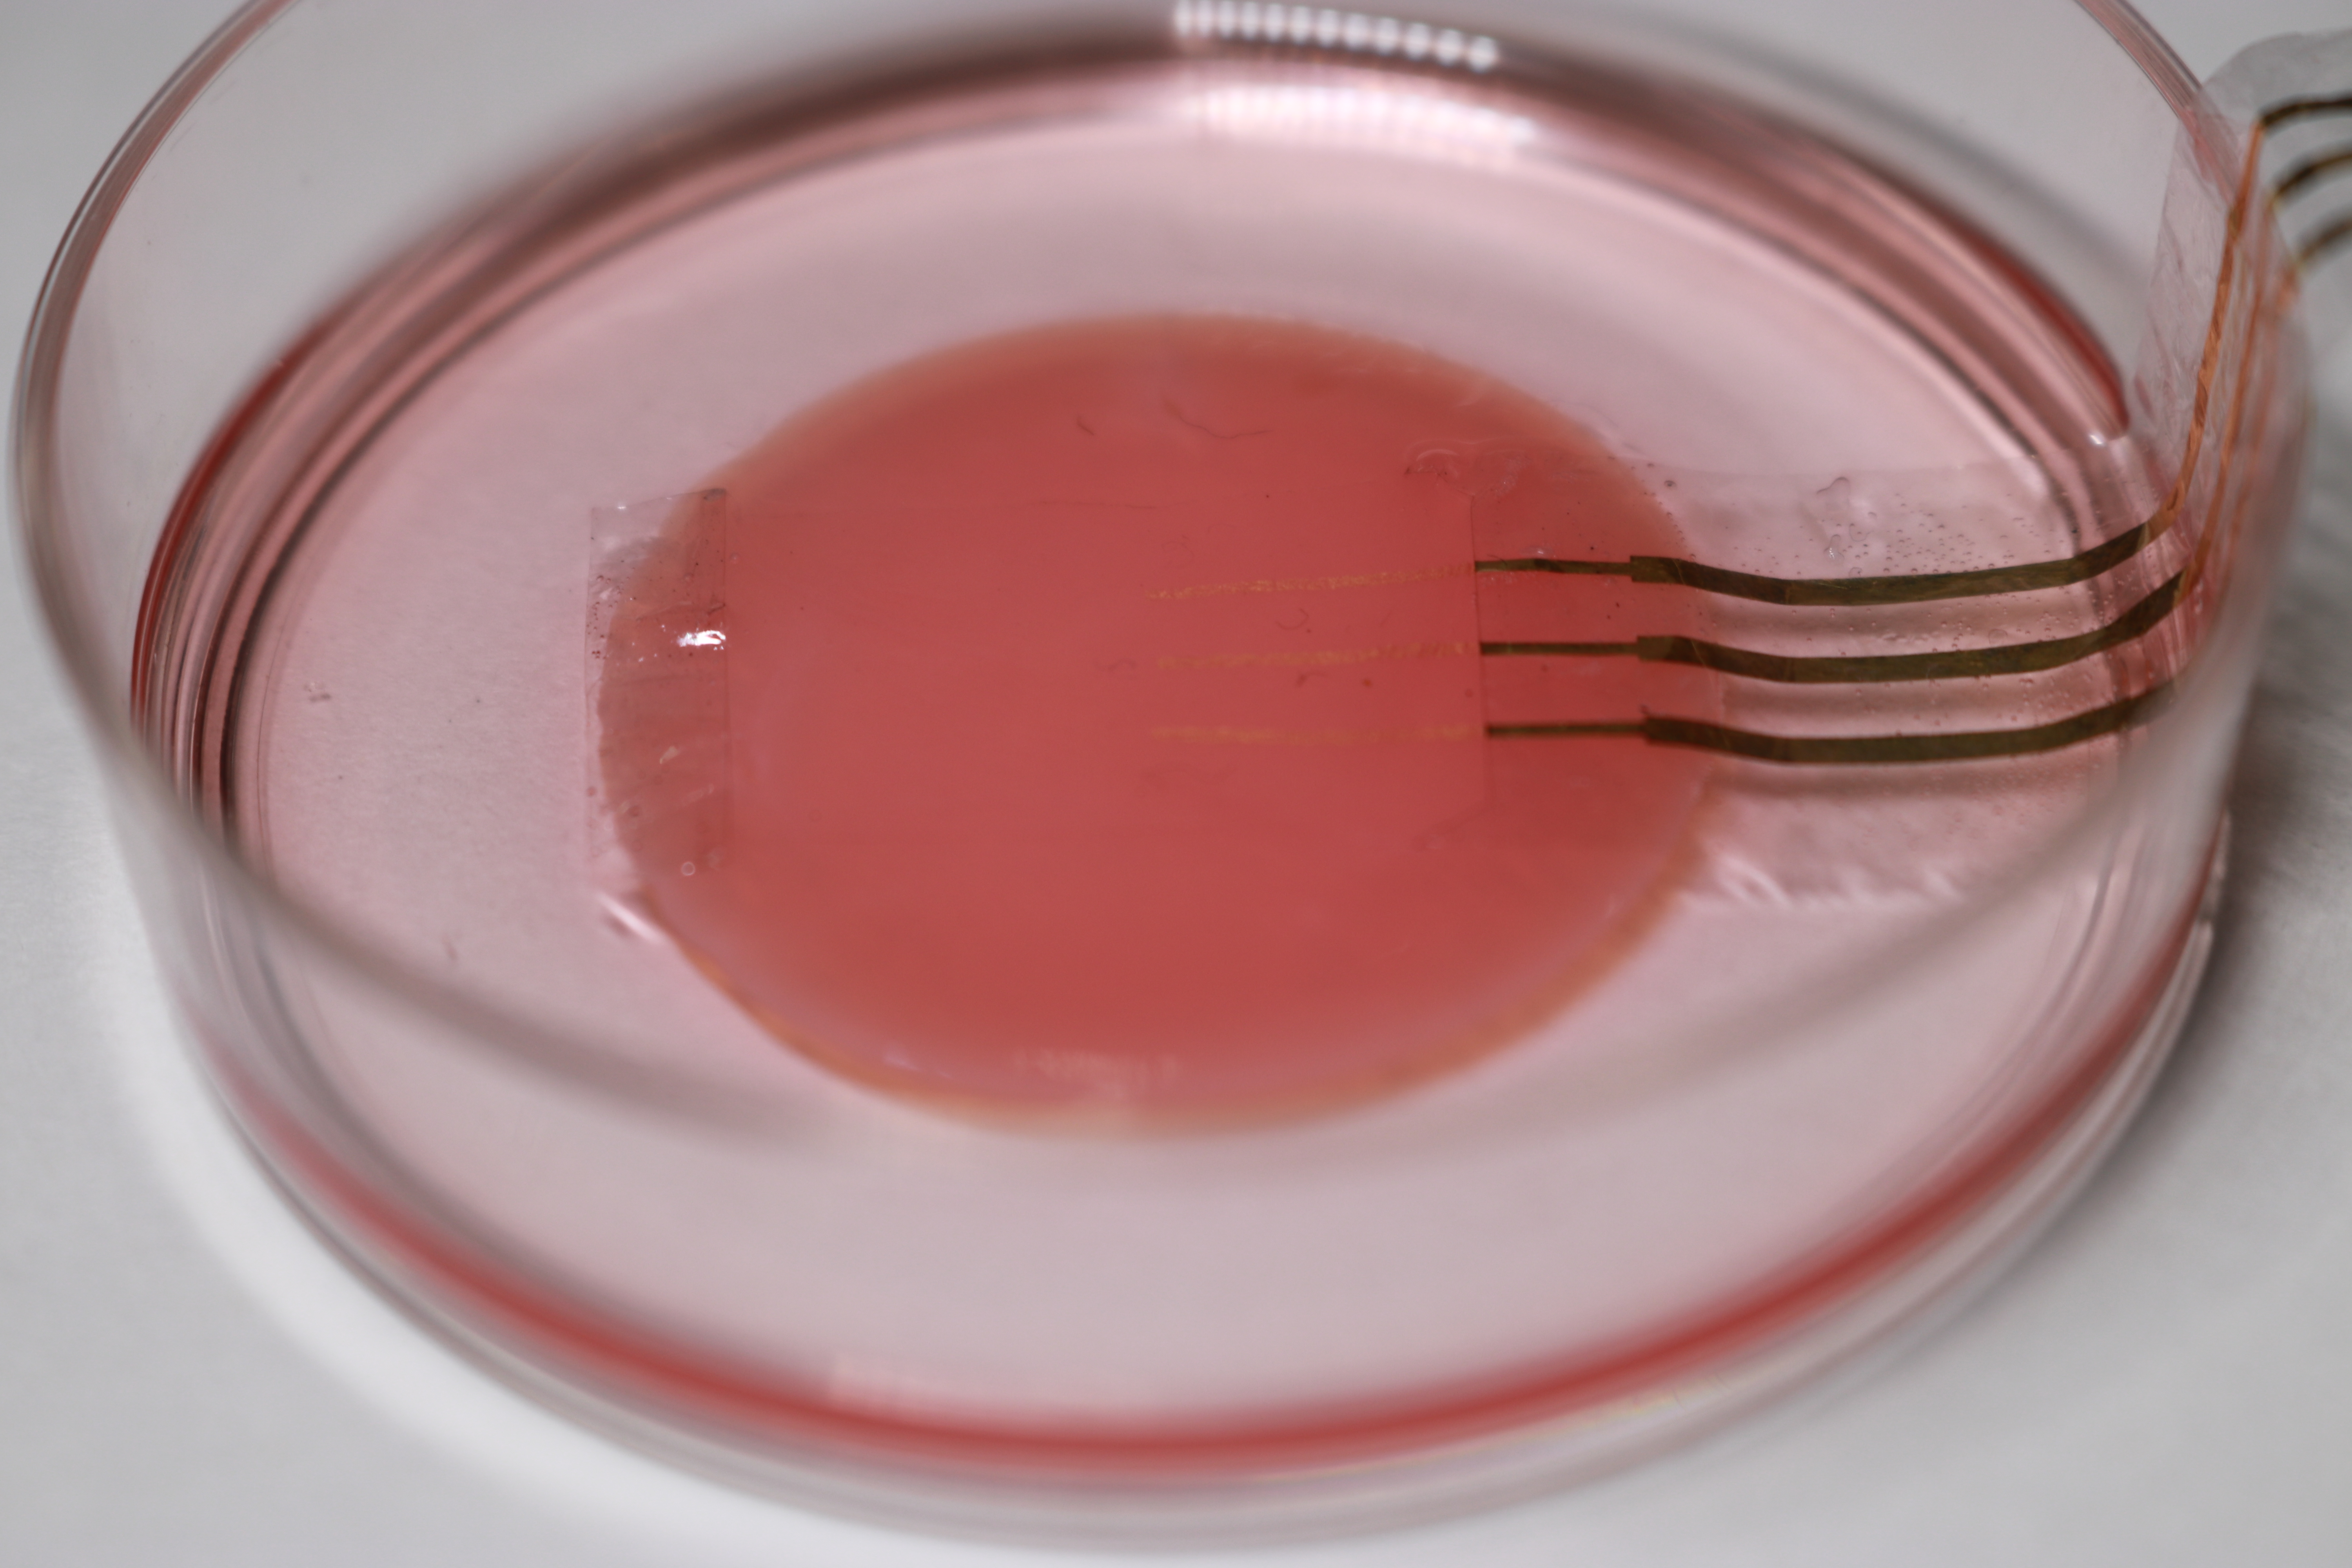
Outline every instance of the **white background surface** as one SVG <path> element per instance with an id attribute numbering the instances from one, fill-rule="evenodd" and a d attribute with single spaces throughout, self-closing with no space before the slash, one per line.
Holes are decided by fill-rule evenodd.
<path id="1" fill-rule="evenodd" d="M 2187 1038 L 2141 1123 L 2083 1200 L 2016 1268 L 1946 1324 L 1880 1364 L 1680 1456 L 1547 1502 L 1402 1536 L 1214 1558 L 1217 1563 L 1873 1568 L 2352 1564 L 2352 429 L 2335 397 L 2238 788 L 2236 862 L 2217 960 Z M 113 856 L 94 773 L 9 556 L 0 572 L 0 1565 L 466 1565 L 976 1564 L 1095 1560 L 929 1541 L 800 1515 L 673 1475 L 563 1426 L 477 1377 L 409 1330 L 319 1252 L 242 1162 L 179 1056 Z M 57 237 L 117 133 L 226 7 L 207 0 L 0 0 L 0 321 L 12 345 Z M 2168 0 L 2145 8 L 2200 72 L 2267 32 L 2352 25 L 2352 0 Z"/>

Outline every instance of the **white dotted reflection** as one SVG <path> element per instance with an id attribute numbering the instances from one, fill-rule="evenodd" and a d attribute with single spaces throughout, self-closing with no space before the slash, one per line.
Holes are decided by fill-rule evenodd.
<path id="1" fill-rule="evenodd" d="M 1180 0 L 1172 14 L 1172 27 L 1179 37 L 1227 42 L 1260 42 L 1345 50 L 1483 73 L 1493 69 L 1501 56 L 1498 44 L 1490 37 L 1397 18 L 1311 6 L 1258 3 L 1255 0 Z"/>

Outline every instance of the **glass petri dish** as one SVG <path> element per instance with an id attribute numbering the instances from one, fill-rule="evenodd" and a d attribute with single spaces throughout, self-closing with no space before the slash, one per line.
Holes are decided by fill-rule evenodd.
<path id="1" fill-rule="evenodd" d="M 134 129 L 68 241 L 29 349 L 18 447 L 44 602 L 112 757 L 157 944 L 222 1096 L 289 1194 L 372 1279 L 503 1375 L 625 1442 L 790 1497 L 914 1522 L 1039 1536 L 1190 1539 L 1370 1524 L 1549 1486 L 1707 1428 L 1904 1323 L 2031 1231 L 2120 1127 L 2176 1028 L 2202 957 L 2227 770 L 2300 427 L 2291 295 L 2228 126 L 2127 11 L 2016 4 L 2003 15 L 2047 47 L 1906 70 L 1869 14 L 1831 31 L 1668 9 L 1610 21 L 1545 5 L 1417 21 L 1302 7 L 1187 4 L 605 16 L 509 92 L 486 90 L 551 42 L 521 7 L 452 51 L 419 9 L 257 5 L 228 26 Z M 1393 435 L 1360 480 L 1404 509 L 1398 542 L 1233 491 L 1229 467 L 1129 557 L 1076 569 L 1065 501 L 1148 508 L 1159 492 L 929 500 L 923 560 L 894 557 L 890 496 L 814 509 L 766 495 L 745 455 L 819 429 L 887 377 L 1058 331 L 1118 343 L 1148 406 L 1230 446 L 1189 391 L 1217 359 L 1312 338 L 1538 415 Z M 801 826 L 819 762 L 858 823 L 849 875 L 761 882 L 800 933 L 722 952 L 683 915 L 771 824 Z M 791 679 L 915 656 L 829 731 L 761 697 L 761 636 Z M 1108 1016 L 1024 1013 L 1098 937 L 1100 962 L 1139 964 Z M 832 992 L 790 963 L 862 920 L 899 967 Z M 1091 915 L 1020 926 L 1045 864 L 1090 874 Z M 1413 966 L 1451 928 L 1532 886 L 1531 913 L 1450 950 L 1493 964 Z M 1166 947 L 1167 863 L 1221 869 Z M 924 701 L 983 739 L 891 748 Z M 1306 981 L 1270 1002 L 1237 979 L 1269 947 Z M 1951 120 L 2021 99 L 2055 106 L 1967 140 Z M 1072 789 L 1068 746 L 1110 734 L 1117 754 Z M 1572 868 L 1641 840 L 1596 899 Z M 956 902 L 926 872 L 984 850 Z M 1606 490 L 1648 521 L 1612 534 L 1591 499 Z M 1379 689 L 1332 695 L 1306 677 L 1362 668 Z M 1008 708 L 992 660 L 1050 696 Z"/>

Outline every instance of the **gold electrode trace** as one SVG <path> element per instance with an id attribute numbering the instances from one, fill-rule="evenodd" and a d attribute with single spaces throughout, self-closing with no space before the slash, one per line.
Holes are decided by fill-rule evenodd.
<path id="1" fill-rule="evenodd" d="M 2249 235 L 2264 142 L 2276 128 L 2298 120 L 2352 112 L 2352 96 L 2285 100 L 2268 109 L 2251 126 L 2242 170 L 2227 215 L 2210 319 L 2202 344 L 2180 461 L 2166 497 L 2142 523 L 2070 557 L 2007 566 L 1839 579 L 1780 578 L 1659 555 L 1603 562 L 1538 556 L 1476 560 L 1471 573 L 1605 576 L 1782 606 L 1864 607 L 1983 598 L 2076 585 L 2097 578 L 2134 559 L 2171 531 L 2187 507 L 2203 452 Z M 2212 476 L 2213 518 L 2181 568 L 2109 622 L 2074 636 L 1980 648 L 1864 656 L 1797 656 L 1769 653 L 1684 636 L 1644 636 L 1620 642 L 1480 641 L 1475 649 L 1484 658 L 1620 658 L 1704 668 L 1734 677 L 1785 684 L 1879 684 L 2032 674 L 2063 668 L 2136 642 L 2167 621 L 2200 583 L 2224 534 L 2234 532 L 2250 498 L 2230 499 L 2233 460 L 2246 423 L 2260 332 L 2293 302 L 2296 274 L 2352 237 L 2352 215 L 2306 238 L 2275 280 L 2265 268 L 2253 277 L 2244 309 L 2250 345 L 2230 379 L 2226 433 Z M 2118 732 L 2154 718 L 2171 700 L 2174 677 L 2083 713 L 2029 727 L 1994 731 L 1806 737 L 1769 734 L 1664 714 L 1601 721 L 1487 723 L 1488 739 L 1640 738 L 1652 744 L 1696 747 L 1757 761 L 1800 764 L 1884 764 L 2012 757 L 2053 751 Z M 1454 574 L 1464 568 L 1444 567 L 1414 573 L 1209 585 L 1160 592 L 1156 598 L 1353 585 Z M 2334 174 L 2352 169 L 2352 148 L 2304 159 L 2270 185 L 2263 209 L 2272 216 Z M 1259 662 L 1246 656 L 1181 660 L 1187 667 Z M 1181 739 L 1226 739 L 1225 731 L 1183 731 Z"/>

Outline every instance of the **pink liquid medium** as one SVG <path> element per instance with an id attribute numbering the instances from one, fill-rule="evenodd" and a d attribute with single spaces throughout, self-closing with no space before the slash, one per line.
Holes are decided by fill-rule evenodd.
<path id="1" fill-rule="evenodd" d="M 1070 323 L 967 344 L 873 377 L 783 425 L 683 503 L 628 580 L 609 632 L 598 711 L 602 781 L 653 918 L 775 1035 L 869 1084 L 983 1109 L 1196 1114 L 1293 1109 L 1381 1090 L 1496 1046 L 1556 1005 L 1624 941 L 1684 840 L 1707 760 L 1630 739 L 1489 740 L 1489 722 L 1629 720 L 1650 709 L 1709 717 L 1710 676 L 1622 658 L 1481 659 L 1482 639 L 1612 643 L 1666 629 L 1656 592 L 1608 578 L 1475 572 L 1478 558 L 1676 553 L 1676 530 L 1631 472 L 1564 416 L 1489 378 L 1400 345 L 1299 324 L 1213 316 Z"/>

